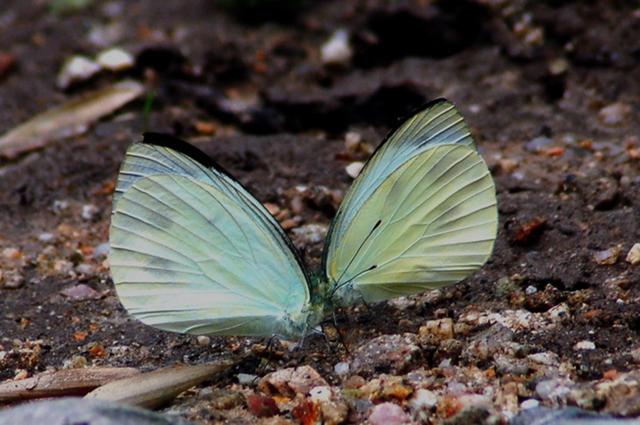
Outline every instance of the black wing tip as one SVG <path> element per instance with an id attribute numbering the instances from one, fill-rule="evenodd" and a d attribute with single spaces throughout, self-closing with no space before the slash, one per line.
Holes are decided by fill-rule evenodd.
<path id="1" fill-rule="evenodd" d="M 218 164 L 204 152 L 198 148 L 182 139 L 169 134 L 156 132 L 143 132 L 143 140 L 139 143 L 164 147 L 177 151 L 193 159 L 206 167 L 217 169 L 219 168 Z"/>

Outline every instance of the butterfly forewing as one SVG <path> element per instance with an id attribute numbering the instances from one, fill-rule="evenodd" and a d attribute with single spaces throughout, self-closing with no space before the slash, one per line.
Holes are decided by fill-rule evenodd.
<path id="1" fill-rule="evenodd" d="M 111 248 L 110 260 L 112 274 L 120 299 L 129 312 L 144 322 L 162 329 L 196 334 L 266 336 L 274 334 L 296 334 L 305 321 L 300 317 L 310 301 L 305 274 L 284 232 L 259 202 L 228 176 L 170 148 L 146 144 L 136 144 L 130 148 L 119 179 L 110 232 Z"/>
<path id="2" fill-rule="evenodd" d="M 326 268 L 327 277 L 336 290 L 339 303 L 350 303 L 358 300 L 375 301 L 418 292 L 460 281 L 483 265 L 492 251 L 497 229 L 497 211 L 494 185 L 487 166 L 477 153 L 461 117 L 449 102 L 442 101 L 410 119 L 379 149 L 349 192 L 337 215 L 327 247 Z M 415 142 L 418 136 L 422 137 L 422 142 Z M 382 180 L 377 173 L 384 174 Z"/>

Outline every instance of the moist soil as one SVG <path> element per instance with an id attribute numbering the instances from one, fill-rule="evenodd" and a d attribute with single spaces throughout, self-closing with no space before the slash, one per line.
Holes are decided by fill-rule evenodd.
<path id="1" fill-rule="evenodd" d="M 522 309 L 541 314 L 565 302 L 571 318 L 550 329 L 517 331 L 513 340 L 534 351 L 551 351 L 574 367 L 576 380 L 600 380 L 607 371 L 628 372 L 638 367 L 630 353 L 640 345 L 640 267 L 624 260 L 633 244 L 640 242 L 640 32 L 640 15 L 632 2 L 511 1 L 419 2 L 277 2 L 279 8 L 256 10 L 238 1 L 234 7 L 209 1 L 101 1 L 68 15 L 54 14 L 44 1 L 4 1 L 0 13 L 0 52 L 12 55 L 16 64 L 0 73 L 0 133 L 72 96 L 123 77 L 106 74 L 61 91 L 54 82 L 64 60 L 77 53 L 93 55 L 103 46 L 119 45 L 136 55 L 136 66 L 126 75 L 145 82 L 151 95 L 94 124 L 86 133 L 0 163 L 0 242 L 4 287 L 0 287 L 0 360 L 0 381 L 24 371 L 31 375 L 84 358 L 92 365 L 133 366 L 147 371 L 179 362 L 200 363 L 231 355 L 246 358 L 218 387 L 232 386 L 234 373 L 262 374 L 287 367 L 310 365 L 333 385 L 340 382 L 333 365 L 348 359 L 355 348 L 380 335 L 414 333 L 429 320 L 448 317 L 456 321 L 465 313 Z M 440 290 L 436 301 L 422 302 L 429 294 L 394 302 L 339 310 L 335 323 L 346 343 L 340 343 L 333 324 L 328 325 L 328 339 L 311 335 L 301 348 L 264 350 L 266 341 L 216 337 L 203 347 L 195 337 L 161 332 L 131 319 L 118 302 L 105 257 L 113 186 L 125 149 L 146 130 L 167 132 L 191 141 L 235 176 L 262 202 L 274 204 L 310 268 L 319 267 L 323 243 L 294 230 L 310 224 L 328 225 L 351 179 L 344 170 L 350 162 L 367 159 L 367 150 L 352 152 L 345 147 L 345 133 L 357 132 L 366 146 L 375 147 L 404 116 L 437 96 L 452 100 L 464 115 L 495 178 L 500 216 L 498 238 L 492 258 L 479 272 L 458 285 Z M 337 27 L 350 30 L 353 56 L 349 63 L 329 67 L 320 61 L 320 47 Z M 441 358 L 426 348 L 417 367 L 436 367 Z M 94 290 L 76 297 L 65 295 L 65 290 L 83 284 Z M 593 350 L 577 351 L 574 346 L 585 339 L 596 344 Z M 203 423 L 214 420 L 200 411 L 187 416 Z M 18 283 L 14 289 L 5 283 L 17 275 Z M 99 36 L 94 28 L 115 33 Z M 477 367 L 491 368 L 491 360 Z"/>

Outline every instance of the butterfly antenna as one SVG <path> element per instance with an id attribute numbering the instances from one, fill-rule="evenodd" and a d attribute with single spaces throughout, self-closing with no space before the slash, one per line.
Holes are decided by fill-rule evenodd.
<path id="1" fill-rule="evenodd" d="M 337 282 L 341 281 L 347 271 L 352 264 L 355 259 L 364 245 L 367 241 L 372 235 L 374 231 L 378 228 L 382 221 L 383 220 L 378 220 L 376 223 L 362 242 L 361 244 L 353 255 L 351 259 L 337 280 Z"/>

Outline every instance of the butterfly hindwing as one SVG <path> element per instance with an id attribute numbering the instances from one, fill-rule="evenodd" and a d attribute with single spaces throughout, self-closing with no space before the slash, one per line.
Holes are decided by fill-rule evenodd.
<path id="1" fill-rule="evenodd" d="M 359 300 L 374 301 L 420 292 L 460 281 L 483 265 L 492 251 L 497 229 L 497 211 L 494 185 L 487 166 L 476 151 L 466 125 L 451 103 L 441 100 L 407 121 L 379 148 L 347 194 L 332 226 L 325 253 L 325 273 L 335 291 L 339 303 L 346 304 Z"/>
<path id="2" fill-rule="evenodd" d="M 297 335 L 304 324 L 303 316 L 309 300 L 306 276 L 286 236 L 273 217 L 238 183 L 223 173 L 171 148 L 150 144 L 134 144 L 129 150 L 118 182 L 110 232 L 111 247 L 110 266 L 120 300 L 130 313 L 147 324 L 166 330 L 187 333 L 217 335 L 269 336 L 273 334 Z"/>

